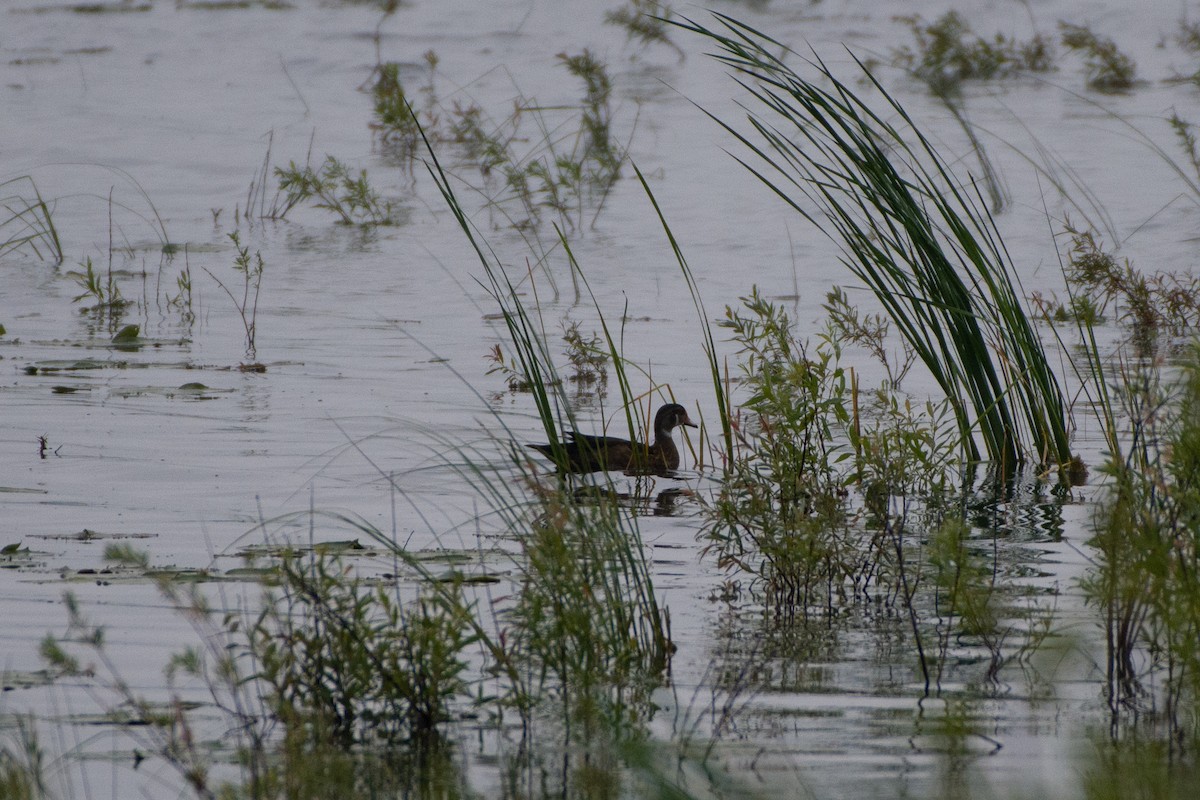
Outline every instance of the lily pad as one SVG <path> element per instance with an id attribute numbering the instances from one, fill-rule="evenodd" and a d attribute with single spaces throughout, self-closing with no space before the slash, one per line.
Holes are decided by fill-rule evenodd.
<path id="1" fill-rule="evenodd" d="M 86 358 L 73 360 L 46 360 L 32 363 L 25 366 L 24 371 L 27 375 L 48 374 L 76 371 L 105 369 L 110 368 L 122 369 L 127 367 L 128 363 L 124 361 L 110 361 Z"/>

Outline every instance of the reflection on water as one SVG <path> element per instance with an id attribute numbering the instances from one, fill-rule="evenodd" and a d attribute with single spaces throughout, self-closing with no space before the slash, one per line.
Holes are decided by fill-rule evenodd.
<path id="1" fill-rule="evenodd" d="M 573 490 L 571 496 L 575 502 L 585 504 L 616 503 L 638 515 L 668 517 L 683 513 L 695 513 L 697 497 L 692 489 L 684 487 L 671 487 L 658 490 L 653 479 L 640 479 L 633 483 L 633 490 L 621 491 L 610 485 L 606 486 L 591 484 L 578 487 Z"/>

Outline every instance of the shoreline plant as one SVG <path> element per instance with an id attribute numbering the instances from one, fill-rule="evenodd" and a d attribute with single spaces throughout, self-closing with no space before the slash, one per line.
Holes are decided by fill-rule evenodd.
<path id="1" fill-rule="evenodd" d="M 948 398 L 959 429 L 965 458 L 972 463 L 985 457 L 1009 471 L 1028 461 L 1064 471 L 1071 462 L 1070 421 L 1061 389 L 1017 290 L 1007 252 L 976 187 L 962 184 L 901 106 L 867 73 L 888 109 L 908 135 L 872 109 L 817 58 L 809 62 L 822 85 L 803 79 L 774 52 L 789 52 L 771 37 L 718 13 L 719 31 L 688 21 L 677 24 L 719 45 L 724 52 L 713 57 L 733 70 L 743 88 L 760 103 L 765 117 L 750 111 L 747 120 L 757 139 L 714 117 L 755 159 L 737 159 L 790 207 L 841 246 L 844 265 L 873 291 L 893 322 Z"/>

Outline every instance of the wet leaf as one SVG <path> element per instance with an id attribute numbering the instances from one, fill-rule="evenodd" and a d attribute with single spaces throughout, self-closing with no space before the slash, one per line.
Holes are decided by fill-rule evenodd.
<path id="1" fill-rule="evenodd" d="M 112 341 L 115 343 L 127 343 L 135 341 L 139 338 L 140 330 L 140 326 L 135 324 L 129 324 L 124 326 L 113 336 Z"/>

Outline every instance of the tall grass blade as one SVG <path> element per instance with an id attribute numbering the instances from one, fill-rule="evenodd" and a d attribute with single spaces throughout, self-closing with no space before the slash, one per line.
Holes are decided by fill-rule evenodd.
<path id="1" fill-rule="evenodd" d="M 754 137 L 710 115 L 752 153 L 760 166 L 737 159 L 786 203 L 840 245 L 844 264 L 870 287 L 946 395 L 954 411 L 967 457 L 974 461 L 986 457 L 1007 470 L 1029 460 L 1060 466 L 1070 461 L 1069 422 L 1061 389 L 1016 289 L 1010 259 L 976 183 L 962 184 L 902 107 L 863 67 L 864 73 L 908 132 L 907 136 L 867 105 L 816 56 L 804 61 L 815 70 L 822 86 L 801 77 L 771 50 L 787 53 L 787 49 L 766 35 L 726 15 L 714 14 L 721 31 L 688 20 L 677 24 L 718 44 L 722 50 L 712 57 L 733 70 L 737 81 L 768 113 L 747 113 Z"/>
<path id="2" fill-rule="evenodd" d="M 0 241 L 0 256 L 27 246 L 39 259 L 50 260 L 57 264 L 63 263 L 63 252 L 58 232 L 54 224 L 52 214 L 31 176 L 26 175 L 0 182 L 0 193 L 7 191 L 10 186 L 14 187 L 15 194 L 0 197 L 0 206 L 5 214 L 0 220 L 0 234 L 6 234 Z M 28 184 L 27 191 L 32 194 L 32 198 L 21 192 L 20 184 Z"/>

